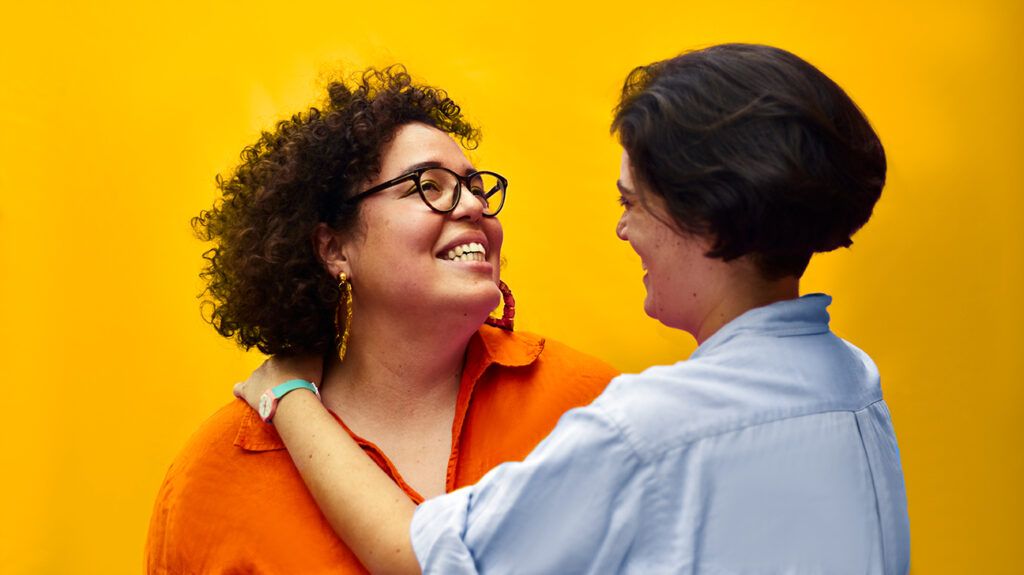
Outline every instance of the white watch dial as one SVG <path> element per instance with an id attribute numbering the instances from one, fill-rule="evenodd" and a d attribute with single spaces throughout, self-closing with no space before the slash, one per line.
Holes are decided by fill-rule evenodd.
<path id="1" fill-rule="evenodd" d="M 261 418 L 265 419 L 270 414 L 272 403 L 272 398 L 267 394 L 263 394 L 260 398 L 258 411 Z"/>

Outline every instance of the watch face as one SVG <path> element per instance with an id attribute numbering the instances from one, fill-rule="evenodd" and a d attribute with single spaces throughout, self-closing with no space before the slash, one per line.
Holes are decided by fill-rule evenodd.
<path id="1" fill-rule="evenodd" d="M 258 408 L 258 412 L 261 418 L 265 420 L 270 414 L 273 402 L 273 398 L 268 393 L 264 393 L 260 398 Z"/>

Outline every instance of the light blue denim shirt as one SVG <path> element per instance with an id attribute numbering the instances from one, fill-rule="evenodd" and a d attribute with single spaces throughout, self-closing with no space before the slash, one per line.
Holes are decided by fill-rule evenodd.
<path id="1" fill-rule="evenodd" d="M 425 502 L 416 510 L 411 531 L 415 552 L 426 573 L 684 573 L 727 574 L 752 573 L 905 574 L 909 567 L 909 528 L 903 475 L 889 412 L 882 399 L 877 368 L 865 353 L 829 332 L 829 296 L 816 294 L 747 311 L 706 340 L 687 361 L 618 377 L 592 405 L 567 412 L 552 433 L 524 461 L 499 465 L 477 484 Z"/>

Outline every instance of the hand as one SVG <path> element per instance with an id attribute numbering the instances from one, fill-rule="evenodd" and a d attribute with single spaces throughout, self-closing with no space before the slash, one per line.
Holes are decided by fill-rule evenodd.
<path id="1" fill-rule="evenodd" d="M 316 355 L 302 355 L 298 356 L 284 357 L 275 356 L 268 359 L 244 381 L 235 384 L 233 392 L 235 396 L 247 402 L 252 409 L 258 409 L 260 397 L 264 392 L 280 384 L 292 379 L 302 379 L 318 385 L 323 371 L 323 358 Z"/>

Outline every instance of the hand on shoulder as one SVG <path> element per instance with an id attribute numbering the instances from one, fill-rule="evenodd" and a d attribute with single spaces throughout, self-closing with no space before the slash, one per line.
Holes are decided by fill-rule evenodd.
<path id="1" fill-rule="evenodd" d="M 323 359 L 316 355 L 300 355 L 287 357 L 275 356 L 267 359 L 244 381 L 234 385 L 233 393 L 237 397 L 244 400 L 252 409 L 258 409 L 260 397 L 264 392 L 284 382 L 294 379 L 302 379 L 317 384 L 321 378 L 323 370 Z"/>

